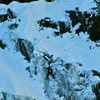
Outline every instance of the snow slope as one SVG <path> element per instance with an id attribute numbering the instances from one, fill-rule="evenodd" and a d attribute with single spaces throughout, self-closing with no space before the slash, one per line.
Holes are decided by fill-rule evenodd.
<path id="1" fill-rule="evenodd" d="M 90 49 L 89 46 L 95 47 L 95 43 L 89 40 L 87 43 L 87 39 L 88 37 L 87 33 L 83 34 L 82 32 L 80 36 L 76 35 L 75 36 L 75 32 L 73 28 L 72 33 L 65 32 L 67 33 L 62 36 L 62 39 L 59 35 L 58 37 L 54 35 L 53 30 L 54 32 L 54 29 L 48 28 L 41 31 L 39 26 L 36 22 L 46 17 L 50 17 L 53 21 L 69 21 L 68 15 L 67 17 L 64 11 L 69 10 L 73 10 L 77 7 L 79 7 L 81 12 L 82 11 L 89 11 L 90 8 L 95 7 L 96 7 L 96 4 L 92 1 L 94 0 L 59 0 L 59 2 L 56 0 L 53 2 L 48 3 L 44 0 L 40 0 L 40 1 L 28 3 L 24 3 L 12 2 L 11 4 L 7 5 L 0 4 L 0 10 L 1 10 L 0 14 L 5 14 L 7 9 L 9 8 L 16 14 L 17 18 L 15 19 L 8 20 L 4 22 L 0 23 L 0 29 L 2 29 L 2 31 L 0 34 L 0 39 L 4 41 L 3 42 L 7 44 L 7 48 L 4 50 L 0 49 L 0 70 L 0 91 L 5 91 L 9 93 L 30 96 L 38 100 L 47 100 L 47 99 L 44 93 L 44 80 L 42 76 L 43 75 L 41 71 L 41 64 L 36 66 L 39 66 L 40 70 L 39 69 L 40 74 L 37 78 L 36 80 L 32 79 L 29 78 L 29 74 L 25 70 L 25 68 L 31 65 L 34 66 L 35 64 L 31 62 L 27 62 L 21 54 L 21 53 L 17 52 L 15 47 L 17 39 L 20 38 L 28 40 L 33 43 L 34 49 L 34 54 L 37 54 L 39 58 L 40 56 L 41 58 L 41 52 L 45 52 L 48 53 L 53 56 L 54 59 L 60 58 L 61 59 L 66 63 L 74 63 L 72 64 L 80 63 L 83 65 L 82 70 L 88 70 L 86 71 L 93 69 L 98 71 L 99 73 L 100 69 L 100 60 L 99 62 L 100 54 L 100 48 Z M 11 30 L 8 27 L 9 25 L 15 23 L 19 24 L 17 29 Z M 50 89 L 48 84 L 46 82 L 47 89 Z M 53 82 L 57 83 L 54 81 L 51 81 L 51 85 L 52 83 Z M 97 82 L 99 82 L 99 80 L 97 77 Z M 46 63 L 43 59 L 42 57 L 41 59 Z M 44 65 L 47 66 L 47 64 Z M 52 100 L 54 99 L 49 99 Z"/>
<path id="2" fill-rule="evenodd" d="M 53 37 L 53 30 L 51 29 L 46 29 L 43 31 L 39 31 L 39 26 L 37 25 L 37 21 L 43 18 L 48 17 L 52 18 L 52 20 L 57 21 L 66 21 L 70 20 L 68 19 L 64 16 L 66 10 L 72 10 L 76 8 L 76 7 L 80 7 L 80 10 L 84 11 L 88 11 L 91 7 L 95 7 L 96 5 L 92 0 L 84 1 L 85 0 L 79 1 L 81 0 L 73 1 L 75 0 L 70 1 L 70 0 L 66 2 L 66 0 L 63 0 L 63 3 L 61 0 L 58 2 L 57 0 L 51 3 L 48 3 L 43 0 L 40 0 L 40 1 L 33 3 L 35 2 L 30 3 L 26 4 L 28 3 L 23 4 L 23 6 L 19 3 L 14 2 L 9 5 L 8 8 L 11 7 L 18 16 L 18 17 L 21 21 L 21 22 L 18 29 L 13 31 L 15 32 L 14 33 L 18 35 L 18 37 L 21 37 L 29 40 L 33 42 L 37 42 L 36 44 L 36 48 L 41 51 L 46 51 L 52 54 L 56 57 L 60 57 L 64 60 L 68 62 L 79 62 L 83 64 L 85 64 L 86 68 L 95 68 L 98 70 L 100 70 L 98 66 L 100 65 L 99 59 L 97 58 L 100 58 L 99 53 L 100 55 L 100 51 L 99 48 L 97 48 L 95 50 L 91 50 L 90 51 L 89 46 L 93 46 L 96 44 L 90 41 L 88 42 L 86 42 L 86 38 L 89 36 L 86 34 L 81 34 L 81 36 L 79 37 L 74 34 L 74 29 L 71 35 L 68 33 L 63 36 L 63 38 L 57 37 Z M 47 36 L 51 37 L 48 40 Z M 20 14 L 20 11 L 24 13 Z M 71 37 L 75 36 L 74 37 L 74 38 Z M 63 47 L 60 46 L 63 45 Z M 85 9 L 84 7 L 85 4 Z M 91 62 L 92 59 L 92 64 Z M 71 3 L 71 7 L 70 5 Z M 77 25 L 76 27 L 78 27 Z M 74 46 L 74 50 L 73 48 Z M 91 6 L 88 6 L 89 5 Z"/>
<path id="3" fill-rule="evenodd" d="M 4 8 L 6 9 L 10 7 L 16 14 L 17 14 L 18 18 L 16 18 L 21 20 L 21 23 L 19 23 L 16 19 L 15 22 L 19 24 L 19 26 L 17 30 L 14 30 L 15 36 L 14 36 L 16 39 L 16 35 L 18 37 L 24 38 L 29 40 L 33 42 L 34 44 L 34 40 L 37 41 L 37 49 L 41 50 L 42 51 L 46 51 L 56 56 L 57 57 L 63 57 L 61 58 L 69 62 L 74 61 L 76 61 L 76 59 L 77 57 L 77 61 L 81 62 L 87 64 L 85 65 L 86 67 L 90 66 L 94 67 L 100 65 L 99 61 L 98 60 L 100 52 L 98 47 L 94 50 L 89 50 L 89 48 L 87 48 L 91 45 L 94 46 L 94 42 L 93 44 L 91 41 L 87 43 L 85 39 L 89 36 L 87 35 L 82 34 L 81 38 L 77 36 L 76 35 L 73 39 L 74 30 L 72 34 L 67 33 L 67 34 L 62 37 L 64 38 L 57 37 L 53 37 L 52 34 L 53 29 L 47 29 L 43 31 L 39 31 L 39 26 L 37 25 L 37 21 L 43 18 L 48 17 L 49 17 L 56 21 L 69 20 L 63 15 L 65 14 L 65 10 L 72 10 L 76 8 L 74 7 L 80 7 L 80 10 L 87 11 L 92 7 L 95 7 L 96 5 L 92 0 L 84 1 L 77 0 L 76 3 L 74 0 L 70 1 L 68 1 L 64 0 L 63 2 L 60 0 L 59 2 L 55 1 L 51 3 L 48 3 L 43 0 L 39 0 L 41 1 L 36 2 L 21 4 L 22 3 L 13 2 L 6 7 Z M 4 31 L 5 33 L 5 27 L 4 25 L 3 27 L 4 23 L 1 27 Z M 88 59 L 93 58 L 91 60 L 93 61 L 92 64 L 89 62 L 92 62 Z M 47 37 L 48 36 L 51 38 L 47 39 Z M 87 57 L 86 55 L 89 55 L 87 59 Z M 23 12 L 21 15 L 20 12 Z M 10 31 L 8 30 L 9 31 L 6 30 L 7 31 L 6 33 Z M 85 8 L 84 10 L 84 6 L 85 4 Z M 62 44 L 63 46 L 62 48 L 61 46 Z M 5 23 L 8 24 L 8 22 Z M 86 6 L 89 5 L 91 6 Z M 70 5 L 71 3 L 71 7 Z M 11 32 L 13 32 L 12 30 Z M 74 46 L 74 50 L 73 48 Z M 60 47 L 60 50 L 59 48 Z M 95 59 L 96 58 L 98 59 Z"/>
<path id="4" fill-rule="evenodd" d="M 25 67 L 29 65 L 28 64 L 27 62 L 23 60 L 23 58 L 19 53 L 15 54 L 12 53 L 8 51 L 4 51 L 0 49 L 0 70 L 1 68 L 0 73 L 0 91 L 5 91 L 5 92 L 17 95 L 21 95 L 30 96 L 38 100 L 47 100 L 43 92 L 43 88 L 42 83 L 40 85 L 38 79 L 37 81 L 32 80 L 28 77 L 28 73 L 25 71 Z M 42 97 L 39 96 L 41 95 Z M 8 52 L 10 53 L 7 53 Z"/>

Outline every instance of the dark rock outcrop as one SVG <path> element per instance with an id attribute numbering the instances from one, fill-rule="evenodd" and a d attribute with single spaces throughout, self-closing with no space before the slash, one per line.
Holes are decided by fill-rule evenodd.
<path id="1" fill-rule="evenodd" d="M 98 76 L 100 79 L 100 72 L 96 71 L 97 70 L 92 70 L 94 76 Z"/>
<path id="2" fill-rule="evenodd" d="M 25 59 L 29 62 L 30 62 L 31 56 L 31 55 L 33 52 L 34 48 L 31 42 L 27 40 L 22 39 L 18 39 L 16 47 L 18 51 L 19 50 L 22 54 L 24 57 L 25 55 Z"/>
<path id="3" fill-rule="evenodd" d="M 100 22 L 99 24 L 100 20 L 100 15 L 99 14 L 95 14 L 95 11 L 93 12 L 94 11 L 90 12 L 85 12 L 87 11 L 83 12 L 82 12 L 76 9 L 77 10 L 66 11 L 67 14 L 68 12 L 71 22 L 72 20 L 72 28 L 79 23 L 80 23 L 79 28 L 76 29 L 76 34 L 78 34 L 79 36 L 80 32 L 85 32 L 83 33 L 87 32 L 89 35 L 89 39 L 95 42 L 99 41 L 100 39 L 100 28 L 99 30 L 100 26 Z M 98 11 L 100 10 L 94 9 Z"/>
<path id="4" fill-rule="evenodd" d="M 1 39 L 0 42 L 0 46 L 3 50 L 6 46 L 7 45 L 3 43 Z"/>
<path id="5" fill-rule="evenodd" d="M 10 25 L 9 24 L 8 28 L 13 30 L 18 28 L 18 24 L 16 23 L 14 23 Z"/>
<path id="6" fill-rule="evenodd" d="M 7 4 L 8 4 L 14 1 L 17 1 L 21 3 L 26 3 L 34 1 L 39 1 L 37 0 L 0 0 L 0 3 Z"/>
<path id="7" fill-rule="evenodd" d="M 39 24 L 40 28 L 40 30 L 43 30 L 45 28 L 49 28 L 56 29 L 58 31 L 54 31 L 54 34 L 59 36 L 59 35 L 63 34 L 67 32 L 71 32 L 71 30 L 70 26 L 67 22 L 63 21 L 61 21 L 55 22 L 50 19 L 51 18 L 45 17 L 47 18 L 42 19 L 37 22 Z"/>
<path id="8" fill-rule="evenodd" d="M 39 25 L 41 30 L 42 30 L 45 28 L 43 27 L 48 28 L 58 29 L 57 26 L 58 25 L 54 22 L 48 17 L 47 17 L 43 19 L 42 19 L 39 21 L 38 22 Z"/>
<path id="9" fill-rule="evenodd" d="M 13 12 L 14 11 L 12 11 L 9 9 L 8 9 L 6 14 L 0 14 L 0 22 L 5 22 L 7 19 L 8 21 L 17 17 L 16 16 Z"/>
<path id="10" fill-rule="evenodd" d="M 44 0 L 48 2 L 53 2 L 55 0 Z"/>
<path id="11" fill-rule="evenodd" d="M 98 83 L 92 87 L 92 89 L 96 96 L 96 100 L 100 100 L 100 83 Z"/>
<path id="12" fill-rule="evenodd" d="M 3 22 L 7 20 L 8 19 L 8 15 L 7 14 L 4 14 L 0 15 L 0 22 Z"/>
<path id="13" fill-rule="evenodd" d="M 67 32 L 71 32 L 70 24 L 69 26 L 67 23 L 68 22 L 60 21 L 58 22 L 56 23 L 58 23 L 59 31 L 55 31 L 55 33 L 54 31 L 55 35 L 59 35 L 63 34 Z"/>

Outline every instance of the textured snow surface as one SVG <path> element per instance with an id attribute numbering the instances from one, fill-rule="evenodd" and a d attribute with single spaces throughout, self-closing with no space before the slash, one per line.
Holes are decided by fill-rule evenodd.
<path id="1" fill-rule="evenodd" d="M 25 70 L 25 67 L 29 65 L 27 63 L 24 59 L 23 61 L 23 57 L 19 54 L 20 53 L 14 54 L 8 51 L 4 51 L 0 49 L 0 70 L 1 68 L 0 73 L 0 91 L 4 91 L 9 93 L 17 95 L 21 95 L 30 96 L 38 100 L 38 99 L 40 100 L 44 100 L 42 99 L 46 100 L 44 95 L 42 87 L 43 87 L 42 85 L 41 83 L 40 85 L 38 80 L 36 81 L 29 79 L 28 74 Z M 42 98 L 40 96 L 41 94 Z"/>
<path id="2" fill-rule="evenodd" d="M 60 57 L 66 61 L 69 62 L 79 62 L 85 64 L 84 66 L 87 66 L 84 68 L 95 68 L 99 69 L 100 62 L 98 61 L 100 57 L 99 55 L 100 53 L 99 47 L 93 50 L 88 49 L 90 48 L 88 47 L 95 44 L 90 41 L 91 42 L 86 42 L 86 37 L 87 39 L 88 35 L 82 33 L 80 37 L 76 36 L 75 35 L 73 39 L 74 29 L 72 34 L 67 33 L 62 37 L 64 38 L 51 36 L 53 35 L 53 30 L 51 29 L 50 28 L 43 31 L 39 31 L 39 27 L 37 23 L 37 21 L 43 19 L 41 18 L 49 17 L 53 19 L 51 20 L 58 21 L 69 20 L 63 15 L 65 14 L 65 10 L 72 10 L 76 8 L 74 7 L 80 7 L 80 10 L 87 11 L 92 7 L 94 7 L 97 5 L 91 0 L 76 0 L 78 1 L 71 0 L 65 1 L 67 0 L 61 0 L 58 2 L 57 0 L 52 3 L 48 3 L 43 0 L 39 0 L 41 1 L 36 2 L 21 4 L 22 3 L 13 2 L 4 9 L 11 7 L 10 8 L 16 13 L 17 17 L 18 18 L 15 20 L 14 21 L 19 24 L 19 26 L 17 30 L 14 30 L 14 35 L 12 38 L 16 38 L 16 36 L 19 37 L 27 39 L 31 41 L 36 44 L 36 49 L 41 51 L 45 51 L 49 53 L 54 55 L 56 57 Z M 8 21 L 2 25 L 1 23 L 1 28 L 4 29 L 3 31 L 7 33 L 5 34 L 8 34 L 9 30 L 5 30 L 5 28 L 6 26 L 7 28 Z M 21 20 L 21 23 L 20 21 L 19 23 L 17 19 Z M 51 38 L 47 39 L 47 37 L 48 36 Z M 7 25 L 4 26 L 4 24 L 5 24 Z M 9 31 L 11 32 L 13 32 L 13 31 Z M 2 34 L 4 34 L 3 32 Z M 92 60 L 92 64 L 91 62 Z M 23 13 L 20 13 L 21 12 Z"/>
<path id="3" fill-rule="evenodd" d="M 35 79 L 29 78 L 29 75 L 25 68 L 33 64 L 35 67 L 35 64 L 31 62 L 31 63 L 27 62 L 21 54 L 21 53 L 16 51 L 15 48 L 16 42 L 18 38 L 20 38 L 28 40 L 33 43 L 34 49 L 34 54 L 36 54 L 40 56 L 43 52 L 50 53 L 48 54 L 53 55 L 54 60 L 58 57 L 59 57 L 66 63 L 70 63 L 77 64 L 75 63 L 80 63 L 84 66 L 79 70 L 89 70 L 94 69 L 98 71 L 99 73 L 100 69 L 100 60 L 99 62 L 100 56 L 100 48 L 90 49 L 89 46 L 93 46 L 94 48 L 95 43 L 91 41 L 86 42 L 88 37 L 87 33 L 83 34 L 82 32 L 80 36 L 75 35 L 74 28 L 72 34 L 68 33 L 64 34 L 61 39 L 61 36 L 55 37 L 53 31 L 55 30 L 50 28 L 40 31 L 37 22 L 38 21 L 45 18 L 45 17 L 49 17 L 54 21 L 70 21 L 68 20 L 70 19 L 65 16 L 65 11 L 68 10 L 73 10 L 77 7 L 79 7 L 81 12 L 82 11 L 87 11 L 91 8 L 96 6 L 96 4 L 92 1 L 94 0 L 60 0 L 56 0 L 53 2 L 48 3 L 43 0 L 40 0 L 40 1 L 28 3 L 24 3 L 12 2 L 11 4 L 7 5 L 0 4 L 0 14 L 4 14 L 7 13 L 7 9 L 9 8 L 16 14 L 17 18 L 15 19 L 8 20 L 4 22 L 0 23 L 0 28 L 1 30 L 0 35 L 0 39 L 4 41 L 3 42 L 7 44 L 7 46 L 4 50 L 0 49 L 0 91 L 4 91 L 12 94 L 30 96 L 38 100 L 47 100 L 47 99 L 44 93 L 44 81 L 43 79 L 44 77 L 41 71 L 41 65 L 42 64 L 38 65 L 40 69 L 40 74 Z M 49 88 L 50 84 L 52 86 L 54 85 L 56 89 L 56 82 L 52 80 L 49 84 L 46 80 L 45 82 L 46 88 L 52 90 L 50 91 L 54 90 Z M 14 30 L 9 30 L 8 26 L 13 23 L 17 23 L 18 24 L 18 28 Z M 89 91 L 83 90 L 85 91 L 84 95 L 90 91 L 91 95 L 92 95 L 91 89 L 88 85 Z M 92 85 L 96 82 L 100 81 L 96 76 Z M 73 81 L 75 81 L 73 77 L 73 80 L 69 78 L 72 82 L 70 83 L 74 83 Z M 65 100 L 62 98 L 58 99 L 61 100 Z M 53 100 L 52 96 L 50 100 Z M 54 97 L 58 97 L 54 95 L 53 95 Z M 47 66 L 45 63 L 45 67 Z M 90 76 L 90 80 L 92 79 Z M 76 88 L 78 87 L 76 84 Z M 46 92 L 50 92 L 49 90 Z M 78 27 L 78 25 L 75 26 Z M 34 58 L 33 61 L 34 63 Z M 54 84 L 52 83 L 55 82 Z M 79 99 L 82 100 L 84 99 Z"/>

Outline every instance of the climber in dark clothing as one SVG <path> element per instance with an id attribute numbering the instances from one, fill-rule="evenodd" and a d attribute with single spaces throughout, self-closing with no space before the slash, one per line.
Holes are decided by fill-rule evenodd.
<path id="1" fill-rule="evenodd" d="M 50 74 L 54 79 L 53 69 L 52 71 L 52 69 L 50 65 L 46 68 L 47 70 L 47 75 L 46 79 L 50 78 L 49 77 Z"/>

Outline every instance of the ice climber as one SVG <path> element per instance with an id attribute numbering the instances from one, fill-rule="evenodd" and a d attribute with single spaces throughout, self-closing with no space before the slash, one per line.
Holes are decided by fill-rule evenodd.
<path id="1" fill-rule="evenodd" d="M 48 79 L 50 75 L 54 78 L 53 70 L 50 65 L 46 68 L 47 70 L 47 75 L 46 79 Z"/>

